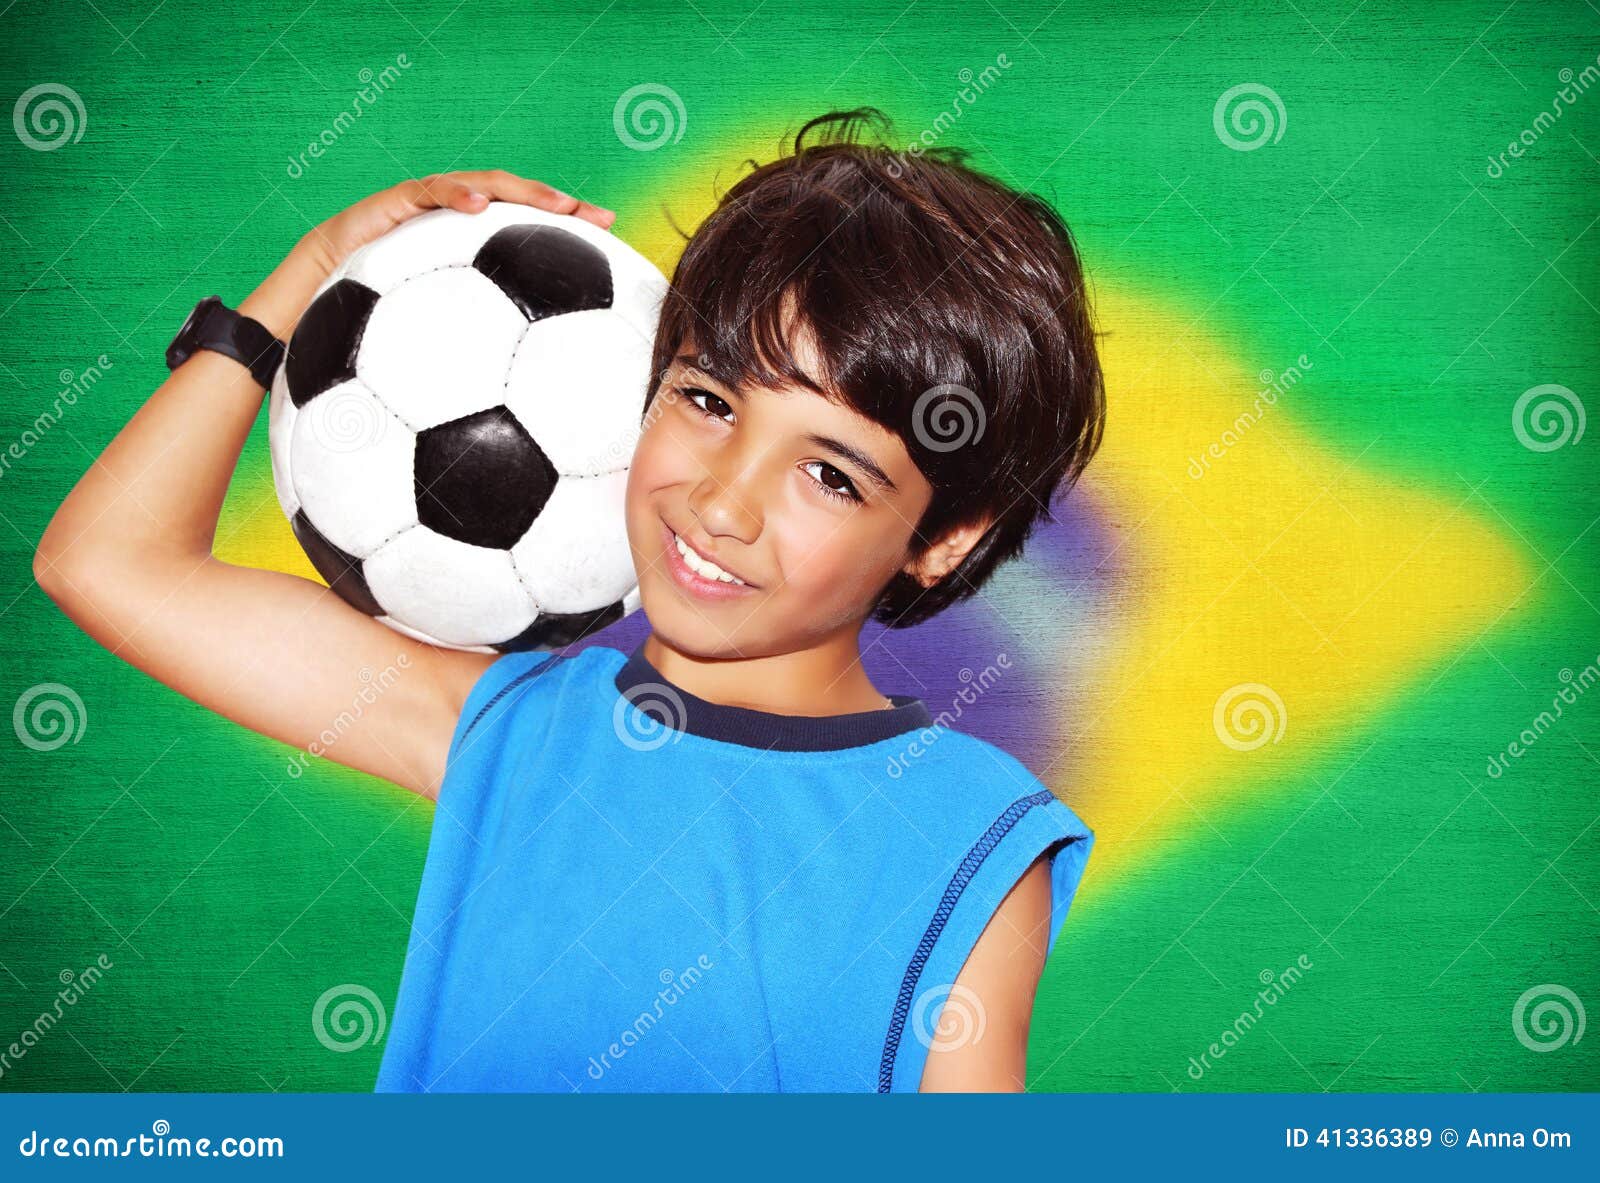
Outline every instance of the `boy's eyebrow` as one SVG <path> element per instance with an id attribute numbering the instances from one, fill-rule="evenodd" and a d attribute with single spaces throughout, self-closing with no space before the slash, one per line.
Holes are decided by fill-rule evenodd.
<path id="1" fill-rule="evenodd" d="M 674 361 L 683 365 L 687 368 L 731 389 L 733 385 L 722 375 L 713 373 L 702 365 L 703 355 L 685 353 L 675 356 Z"/>
<path id="2" fill-rule="evenodd" d="M 882 492 L 899 492 L 898 487 L 880 465 L 875 462 L 870 455 L 855 446 L 836 438 L 814 433 L 807 433 L 803 438 L 809 443 L 835 453 L 860 468 Z M 675 360 L 727 387 L 728 383 L 709 373 L 701 366 L 697 355 L 686 353 L 677 356 Z"/>
<path id="3" fill-rule="evenodd" d="M 887 474 L 869 455 L 852 445 L 834 438 L 809 432 L 804 438 L 809 442 L 842 456 L 865 472 L 868 477 L 883 491 L 898 492 L 898 487 Z"/>

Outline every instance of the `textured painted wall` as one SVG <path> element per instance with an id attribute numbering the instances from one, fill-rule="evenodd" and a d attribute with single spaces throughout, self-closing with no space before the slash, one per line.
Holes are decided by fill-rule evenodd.
<path id="1" fill-rule="evenodd" d="M 690 228 L 741 166 L 823 109 L 872 102 L 895 117 L 900 137 L 967 146 L 977 166 L 1052 199 L 1080 237 L 1106 335 L 1110 417 L 1104 450 L 1054 521 L 978 600 L 908 634 L 866 634 L 873 680 L 952 710 L 965 678 L 1007 655 L 1012 667 L 956 723 L 1016 752 L 1098 831 L 1090 872 L 1041 987 L 1030 1048 L 1030 1087 L 1043 1090 L 1538 1090 L 1600 1087 L 1600 1041 L 1580 1029 L 1600 995 L 1600 718 L 1595 439 L 1581 429 L 1600 371 L 1600 16 L 1587 4 L 1160 4 L 770 3 L 266 5 L 17 2 L 0 15 L 0 94 L 17 107 L 0 149 L 0 646 L 0 705 L 60 683 L 71 739 L 58 745 L 25 710 L 0 744 L 0 1051 L 68 993 L 62 1017 L 0 1075 L 0 1089 L 367 1090 L 382 1041 L 335 1053 L 313 1034 L 313 1008 L 328 989 L 353 982 L 392 1005 L 431 821 L 428 802 L 323 762 L 293 779 L 290 749 L 192 705 L 88 640 L 32 585 L 30 554 L 56 504 L 163 376 L 162 349 L 198 296 L 240 300 L 314 221 L 409 174 L 498 165 L 617 208 L 617 231 L 669 270 L 677 248 L 668 217 Z M 311 575 L 272 497 L 263 413 L 231 489 L 217 544 L 226 559 Z M 631 123 L 618 99 L 643 82 L 671 90 L 667 128 Z M 596 640 L 630 648 L 645 624 L 633 617 Z"/>

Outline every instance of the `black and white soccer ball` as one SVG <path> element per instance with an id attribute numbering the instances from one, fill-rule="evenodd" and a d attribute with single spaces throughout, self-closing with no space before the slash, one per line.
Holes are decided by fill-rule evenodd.
<path id="1" fill-rule="evenodd" d="M 654 333 L 667 282 L 658 269 L 620 239 L 578 218 L 495 201 L 477 215 L 442 209 L 418 216 L 354 253 L 322 284 L 295 329 L 270 394 L 269 441 L 277 497 L 312 565 L 347 602 L 408 636 L 437 645 L 483 652 L 555 648 L 575 641 L 636 610 L 641 604 L 625 527 L 624 490 L 642 419 Z"/>

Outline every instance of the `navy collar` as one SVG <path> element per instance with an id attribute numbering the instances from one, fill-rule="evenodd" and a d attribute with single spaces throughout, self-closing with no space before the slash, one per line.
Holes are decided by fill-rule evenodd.
<path id="1" fill-rule="evenodd" d="M 768 750 L 829 751 L 858 747 L 931 727 L 933 720 L 922 699 L 907 695 L 889 695 L 894 708 L 827 716 L 786 715 L 709 702 L 667 681 L 645 657 L 641 640 L 614 677 L 616 688 L 640 711 L 672 729 L 710 739 Z"/>

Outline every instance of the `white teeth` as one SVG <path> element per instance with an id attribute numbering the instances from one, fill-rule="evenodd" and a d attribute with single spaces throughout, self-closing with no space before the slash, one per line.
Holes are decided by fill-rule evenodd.
<path id="1" fill-rule="evenodd" d="M 743 582 L 701 556 L 686 544 L 681 537 L 674 534 L 676 548 L 689 568 L 703 577 L 714 580 L 744 586 Z"/>

